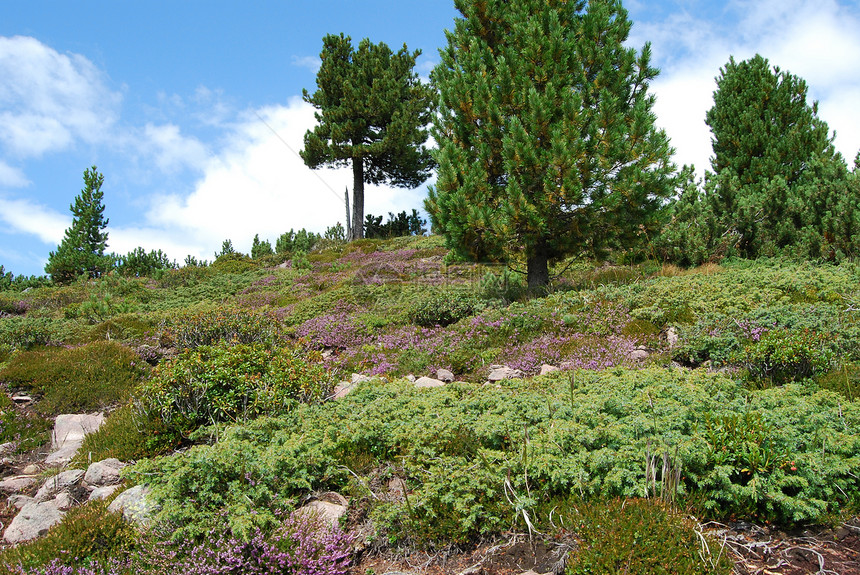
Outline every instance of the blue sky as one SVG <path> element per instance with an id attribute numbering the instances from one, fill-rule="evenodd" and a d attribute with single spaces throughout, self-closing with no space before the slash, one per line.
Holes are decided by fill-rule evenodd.
<path id="1" fill-rule="evenodd" d="M 71 221 L 69 205 L 81 188 L 83 169 L 95 164 L 103 174 L 110 251 L 125 253 L 138 246 L 163 250 L 180 262 L 189 254 L 209 260 L 227 237 L 240 250 L 249 251 L 254 233 L 272 241 L 283 232 L 304 227 L 319 232 L 343 218 L 342 193 L 351 182 L 349 170 L 307 170 L 297 156 L 304 132 L 314 126 L 313 108 L 301 101 L 301 89 L 313 90 L 322 36 L 332 32 L 422 50 L 417 72 L 427 77 L 457 13 L 450 0 L 294 0 L 245 2 L 214 0 L 80 1 L 4 0 L 0 7 L 0 264 L 18 274 L 41 274 L 49 252 L 57 246 Z M 739 60 L 760 53 L 773 63 L 806 79 L 822 116 L 837 133 L 836 146 L 851 161 L 860 147 L 860 3 L 856 0 L 730 0 L 724 3 L 695 0 L 625 1 L 634 25 L 630 43 L 637 48 L 651 41 L 655 65 L 663 71 L 651 87 L 657 96 L 658 123 L 667 130 L 676 149 L 676 163 L 695 163 L 700 172 L 709 166 L 710 135 L 704 121 L 719 70 L 732 54 Z M 407 190 L 368 185 L 365 212 L 383 214 L 420 207 L 427 189 Z"/>

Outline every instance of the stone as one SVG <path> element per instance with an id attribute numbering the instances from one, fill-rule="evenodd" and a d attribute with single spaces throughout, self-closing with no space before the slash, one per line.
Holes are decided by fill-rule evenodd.
<path id="1" fill-rule="evenodd" d="M 4 539 L 10 543 L 19 543 L 31 540 L 46 534 L 50 528 L 60 522 L 65 513 L 58 508 L 55 500 L 39 502 L 35 501 L 23 506 L 4 533 Z"/>
<path id="2" fill-rule="evenodd" d="M 14 394 L 11 398 L 14 403 L 20 405 L 24 405 L 29 404 L 33 401 L 31 397 L 25 394 Z"/>
<path id="3" fill-rule="evenodd" d="M 53 500 L 59 510 L 66 511 L 75 505 L 76 503 L 68 491 L 63 491 L 58 494 Z"/>
<path id="4" fill-rule="evenodd" d="M 14 452 L 17 446 L 15 442 L 8 442 L 0 444 L 0 456 L 4 456 L 9 455 Z"/>
<path id="5" fill-rule="evenodd" d="M 161 508 L 151 499 L 149 488 L 143 485 L 137 485 L 124 491 L 108 506 L 108 510 L 112 512 L 121 512 L 126 520 L 145 525 L 149 523 L 153 515 Z"/>
<path id="6" fill-rule="evenodd" d="M 116 458 L 110 458 L 90 464 L 84 477 L 84 481 L 91 486 L 101 486 L 115 484 L 121 482 L 120 473 L 121 469 L 127 465 Z"/>
<path id="7" fill-rule="evenodd" d="M 638 346 L 628 354 L 628 358 L 635 361 L 642 361 L 650 357 L 650 353 L 647 347 L 642 346 Z"/>
<path id="8" fill-rule="evenodd" d="M 117 490 L 122 486 L 118 484 L 114 484 L 95 488 L 90 494 L 88 500 L 91 501 L 105 499 L 109 497 Z"/>
<path id="9" fill-rule="evenodd" d="M 66 463 L 72 459 L 81 445 L 86 434 L 98 429 L 104 420 L 104 413 L 95 414 L 66 414 L 57 416 L 52 437 L 52 446 L 53 452 L 46 458 L 45 462 L 51 464 Z"/>
<path id="10" fill-rule="evenodd" d="M 361 374 L 353 373 L 351 377 L 351 384 L 357 384 L 372 380 L 372 377 Z"/>
<path id="11" fill-rule="evenodd" d="M 452 383 L 455 379 L 454 373 L 449 370 L 445 369 L 438 369 L 436 373 L 436 379 L 437 379 L 445 383 Z"/>
<path id="12" fill-rule="evenodd" d="M 425 388 L 440 387 L 446 384 L 442 381 L 436 379 L 424 376 L 422 376 L 416 380 L 414 384 L 416 388 Z"/>
<path id="13" fill-rule="evenodd" d="M 560 370 L 560 368 L 549 364 L 543 364 L 541 367 L 540 371 L 540 375 L 547 375 L 545 374 L 556 372 Z"/>
<path id="14" fill-rule="evenodd" d="M 340 519 L 348 512 L 348 501 L 341 495 L 334 492 L 329 492 L 301 507 L 297 512 L 301 514 L 318 516 L 324 522 L 333 526 L 339 525 Z"/>
<path id="15" fill-rule="evenodd" d="M 36 501 L 45 501 L 52 498 L 61 491 L 77 485 L 84 476 L 85 471 L 79 470 L 68 470 L 48 479 L 38 491 L 35 497 Z"/>
<path id="16" fill-rule="evenodd" d="M 410 374 L 406 376 L 406 379 L 412 383 L 413 383 L 416 381 L 416 377 L 412 374 Z"/>
<path id="17" fill-rule="evenodd" d="M 496 382 L 504 380 L 523 378 L 524 375 L 522 371 L 517 369 L 513 369 L 507 366 L 491 366 L 491 372 L 488 377 L 489 382 Z"/>
<path id="18" fill-rule="evenodd" d="M 7 501 L 7 505 L 14 507 L 20 510 L 29 503 L 35 502 L 35 498 L 28 496 L 20 494 L 13 494 L 8 497 Z"/>
<path id="19" fill-rule="evenodd" d="M 37 475 L 42 471 L 41 467 L 35 464 L 28 464 L 22 471 L 22 475 Z"/>
<path id="20" fill-rule="evenodd" d="M 36 477 L 26 476 L 17 476 L 15 477 L 11 477 L 0 481 L 0 491 L 11 493 L 15 493 L 23 491 L 31 487 L 38 481 Z"/>
<path id="21" fill-rule="evenodd" d="M 679 335 L 677 330 L 674 326 L 670 326 L 666 332 L 666 340 L 669 348 L 672 349 L 678 346 L 679 340 Z"/>

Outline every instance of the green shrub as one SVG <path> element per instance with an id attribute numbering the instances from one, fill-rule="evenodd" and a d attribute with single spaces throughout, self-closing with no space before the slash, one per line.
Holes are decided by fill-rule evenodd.
<path id="1" fill-rule="evenodd" d="M 50 430 L 53 426 L 52 422 L 34 413 L 30 413 L 17 408 L 7 394 L 0 392 L 0 443 L 15 442 L 15 452 L 22 453 L 35 449 L 44 445 L 48 442 Z"/>
<path id="2" fill-rule="evenodd" d="M 455 323 L 480 311 L 481 306 L 479 298 L 470 292 L 449 290 L 424 295 L 420 300 L 414 304 L 410 313 L 410 320 L 416 324 L 423 327 L 446 326 Z"/>
<path id="3" fill-rule="evenodd" d="M 581 542 L 568 564 L 567 575 L 614 575 L 620 573 L 632 575 L 672 574 L 683 575 L 712 575 L 732 573 L 733 563 L 718 542 L 709 540 L 697 533 L 697 526 L 659 500 L 643 499 L 614 499 L 606 501 L 580 504 L 575 507 L 569 518 L 572 528 Z"/>
<path id="4" fill-rule="evenodd" d="M 831 339 L 823 335 L 807 330 L 795 330 L 779 329 L 769 331 L 763 334 L 759 341 L 753 342 L 744 349 L 742 360 L 753 380 L 759 382 L 764 382 L 780 385 L 785 383 L 823 374 L 831 367 L 834 355 L 831 346 Z"/>
<path id="5" fill-rule="evenodd" d="M 0 324 L 0 342 L 10 346 L 15 349 L 26 350 L 55 343 L 59 343 L 63 341 L 56 331 L 54 322 L 46 318 L 29 318 L 18 317 L 14 318 L 5 318 Z"/>
<path id="6" fill-rule="evenodd" d="M 101 341 L 74 348 L 47 348 L 42 350 L 21 352 L 13 356 L 0 373 L 0 381 L 5 382 L 8 387 L 25 389 L 42 396 L 35 408 L 41 413 L 51 415 L 101 410 L 126 400 L 130 392 L 148 371 L 148 365 L 130 349 L 116 342 Z"/>
<path id="7" fill-rule="evenodd" d="M 860 399 L 860 364 L 854 363 L 848 363 L 828 373 L 819 379 L 819 384 L 821 388 L 831 390 L 841 394 L 850 401 Z"/>
<path id="8" fill-rule="evenodd" d="M 110 458 L 115 458 L 125 461 L 134 461 L 159 455 L 178 445 L 182 437 L 155 417 L 149 416 L 132 404 L 128 404 L 110 413 L 99 429 L 86 435 L 82 445 L 69 467 L 86 468 L 90 463 Z"/>
<path id="9" fill-rule="evenodd" d="M 107 512 L 108 501 L 93 501 L 72 509 L 66 513 L 61 522 L 50 530 L 46 536 L 5 550 L 0 555 L 0 573 L 20 573 L 18 566 L 29 569 L 45 566 L 55 560 L 59 560 L 61 564 L 76 567 L 85 567 L 92 561 L 104 562 L 110 559 L 123 557 L 135 548 L 138 536 L 137 530 L 122 518 L 122 514 Z"/>
<path id="10" fill-rule="evenodd" d="M 280 329 L 277 318 L 273 314 L 251 312 L 235 308 L 214 308 L 216 309 L 180 314 L 168 321 L 164 322 L 161 336 L 162 344 L 175 346 L 181 349 L 191 349 L 201 346 L 224 342 L 276 344 L 281 338 Z"/>
<path id="11" fill-rule="evenodd" d="M 225 253 L 217 257 L 213 263 L 209 267 L 213 272 L 221 274 L 239 274 L 258 269 L 260 265 L 248 256 L 237 252 L 231 252 Z"/>
<path id="12" fill-rule="evenodd" d="M 330 393 L 333 387 L 333 379 L 320 363 L 322 358 L 317 352 L 304 352 L 297 348 L 271 348 L 261 344 L 244 344 L 230 345 L 221 343 L 213 346 L 201 346 L 182 352 L 176 359 L 160 364 L 155 370 L 152 378 L 142 385 L 139 395 L 144 411 L 150 417 L 160 418 L 169 427 L 185 431 L 210 423 L 243 421 L 264 414 L 276 414 L 288 411 L 298 402 L 319 401 Z"/>

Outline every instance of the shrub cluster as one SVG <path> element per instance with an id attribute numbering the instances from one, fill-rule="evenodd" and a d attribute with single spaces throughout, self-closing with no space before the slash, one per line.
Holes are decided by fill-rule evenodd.
<path id="1" fill-rule="evenodd" d="M 321 364 L 322 357 L 316 352 L 306 352 L 294 347 L 273 348 L 259 343 L 247 344 L 228 344 L 223 342 L 215 345 L 203 345 L 183 351 L 178 357 L 156 367 L 152 377 L 141 386 L 138 396 L 145 413 L 158 418 L 170 427 L 185 431 L 210 423 L 243 421 L 264 414 L 279 414 L 290 410 L 296 403 L 317 401 L 327 396 L 333 387 L 333 379 Z"/>
<path id="2" fill-rule="evenodd" d="M 476 313 L 481 307 L 480 299 L 470 292 L 450 290 L 433 292 L 421 298 L 414 305 L 409 316 L 416 325 L 424 327 L 447 326 L 457 322 Z"/>
<path id="3" fill-rule="evenodd" d="M 180 314 L 162 325 L 162 344 L 174 346 L 180 349 L 192 349 L 200 346 L 216 344 L 220 342 L 261 343 L 268 345 L 275 345 L 281 338 L 279 322 L 274 315 L 265 313 L 253 313 L 246 310 L 227 308 L 218 308 L 211 310 Z"/>

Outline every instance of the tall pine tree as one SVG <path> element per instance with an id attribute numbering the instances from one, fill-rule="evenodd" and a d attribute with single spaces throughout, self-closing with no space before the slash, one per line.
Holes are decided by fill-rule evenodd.
<path id="1" fill-rule="evenodd" d="M 84 187 L 81 192 L 70 206 L 73 217 L 72 226 L 65 231 L 65 237 L 55 252 L 50 252 L 49 259 L 45 269 L 56 283 L 68 283 L 83 275 L 93 278 L 99 277 L 108 271 L 112 265 L 111 257 L 104 254 L 107 244 L 108 234 L 105 229 L 110 220 L 104 217 L 103 193 L 101 189 L 104 182 L 104 177 L 94 166 L 83 173 Z"/>
<path id="2" fill-rule="evenodd" d="M 429 177 L 433 159 L 424 146 L 428 136 L 426 128 L 431 116 L 434 93 L 430 87 L 421 83 L 413 70 L 420 51 L 410 53 L 405 45 L 395 54 L 385 43 L 373 44 L 367 39 L 360 41 L 357 51 L 353 48 L 351 38 L 341 35 L 327 35 L 324 39 L 316 90 L 313 95 L 303 90 L 304 99 L 315 107 L 318 126 L 305 134 L 304 145 L 301 155 L 306 165 L 314 169 L 326 165 L 341 166 L 352 165 L 353 175 L 352 240 L 363 236 L 365 183 L 379 184 L 386 183 L 399 187 L 417 187 Z"/>
<path id="3" fill-rule="evenodd" d="M 639 54 L 625 45 L 631 25 L 619 0 L 527 0 L 455 0 L 461 14 L 432 76 L 440 91 L 440 110 L 434 133 L 438 145 L 439 178 L 426 203 L 435 229 L 446 235 L 449 246 L 463 257 L 510 262 L 521 252 L 526 262 L 529 288 L 537 290 L 549 283 L 549 263 L 572 254 L 599 255 L 607 248 L 634 243 L 640 230 L 655 227 L 655 213 L 671 192 L 674 168 L 667 136 L 654 126 L 653 96 L 648 93 L 649 82 L 658 74 L 649 64 L 650 48 L 647 44 Z"/>

